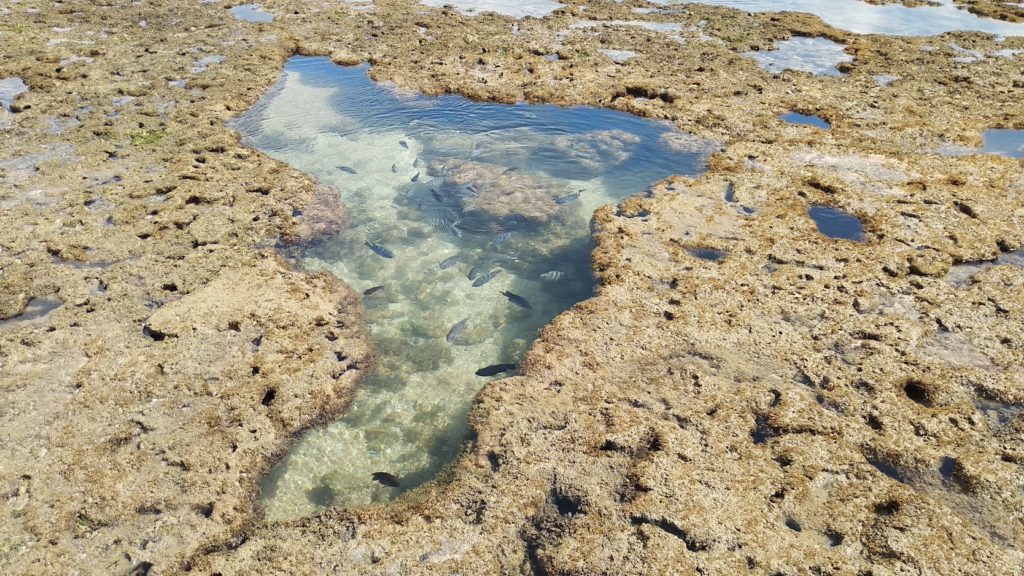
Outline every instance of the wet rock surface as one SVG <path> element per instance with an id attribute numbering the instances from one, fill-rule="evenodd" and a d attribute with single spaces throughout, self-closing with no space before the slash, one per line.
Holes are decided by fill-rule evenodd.
<path id="1" fill-rule="evenodd" d="M 945 157 L 933 153 L 943 142 L 978 149 L 984 128 L 1024 128 L 1021 55 L 950 65 L 956 46 L 982 52 L 1024 48 L 1024 40 L 962 33 L 924 40 L 852 35 L 800 14 L 750 14 L 698 5 L 642 18 L 698 31 L 683 42 L 643 27 L 571 28 L 583 12 L 572 2 L 544 21 L 380 2 L 371 9 L 281 1 L 260 3 L 277 18 L 259 26 L 236 20 L 223 5 L 178 2 L 10 4 L 2 17 L 0 78 L 20 77 L 30 88 L 0 112 L 0 212 L 0 317 L 15 321 L 47 300 L 64 304 L 39 318 L 0 329 L 1 450 L 0 571 L 12 574 L 337 573 L 867 573 L 1012 574 L 1024 563 L 1022 386 L 1024 269 L 1009 264 L 986 267 L 961 284 L 942 277 L 955 265 L 995 258 L 1024 244 L 1024 178 L 1019 160 L 994 155 Z M 724 146 L 700 180 L 675 178 L 594 216 L 599 294 L 548 325 L 514 378 L 492 382 L 480 395 L 471 416 L 476 441 L 439 481 L 389 506 L 339 510 L 284 524 L 265 523 L 255 505 L 259 480 L 301 430 L 343 411 L 372 355 L 355 294 L 332 278 L 291 271 L 267 246 L 346 219 L 311 178 L 239 145 L 224 123 L 257 100 L 293 52 L 374 63 L 373 77 L 427 93 L 458 92 L 477 99 L 601 105 L 662 119 Z M 775 76 L 740 55 L 795 36 L 822 37 L 847 45 L 842 79 L 786 70 Z M 863 244 L 820 236 L 806 209 L 817 204 L 839 207 L 864 223 Z M 832 121 L 831 131 L 811 131 L 777 121 L 786 110 L 813 110 Z M 641 2 L 589 6 L 586 19 L 629 20 Z M 638 52 L 625 66 L 612 62 L 597 49 L 627 46 Z M 695 249 L 725 253 L 719 260 L 699 258 Z M 68 120 L 62 134 L 51 130 L 54 117 Z M 900 79 L 879 87 L 882 74 Z"/>

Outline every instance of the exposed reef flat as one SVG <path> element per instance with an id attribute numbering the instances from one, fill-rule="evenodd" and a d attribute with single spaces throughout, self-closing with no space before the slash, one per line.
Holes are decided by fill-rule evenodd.
<path id="1" fill-rule="evenodd" d="M 720 574 L 1015 573 L 1024 562 L 1024 385 L 1024 269 L 1011 265 L 983 268 L 963 283 L 946 280 L 952 265 L 989 259 L 1024 246 L 1024 171 L 1020 160 L 994 155 L 945 157 L 934 152 L 947 144 L 978 149 L 985 128 L 1024 128 L 1024 55 L 989 56 L 1024 47 L 1024 39 L 962 33 L 919 39 L 853 35 L 801 14 L 755 14 L 690 4 L 671 14 L 633 14 L 642 2 L 564 7 L 542 21 L 378 1 L 373 7 L 286 1 L 260 2 L 273 23 L 239 22 L 224 3 L 158 2 L 7 3 L 0 11 L 0 78 L 21 78 L 27 86 L 0 115 L 0 321 L 0 425 L 0 571 L 6 574 L 337 573 Z M 687 132 L 724 143 L 702 178 L 661 181 L 648 196 L 598 210 L 594 222 L 599 295 L 555 319 L 527 355 L 519 376 L 487 385 L 472 411 L 475 442 L 439 482 L 388 506 L 328 512 L 286 524 L 265 523 L 256 506 L 259 479 L 303 430 L 343 411 L 372 357 L 356 294 L 332 277 L 293 271 L 267 247 L 345 222 L 345 210 L 312 178 L 241 146 L 225 124 L 271 87 L 286 59 L 296 52 L 351 63 L 370 61 L 374 78 L 431 94 L 455 92 L 479 99 L 607 106 L 673 122 Z M 764 70 L 743 55 L 795 36 L 822 37 L 848 45 L 843 78 Z M 820 236 L 806 209 L 819 205 L 837 206 L 864 222 L 864 243 Z M 785 124 L 778 115 L 793 110 L 829 119 L 829 132 Z M 572 27 L 585 20 L 672 22 L 670 34 L 649 26 Z M 618 65 L 598 50 L 626 47 L 637 55 Z M 717 261 L 693 256 L 697 249 L 724 253 Z M 983 57 L 956 62 L 966 49 Z M 37 317 L 43 302 L 61 303 Z M 879 87 L 880 74 L 899 78 Z"/>

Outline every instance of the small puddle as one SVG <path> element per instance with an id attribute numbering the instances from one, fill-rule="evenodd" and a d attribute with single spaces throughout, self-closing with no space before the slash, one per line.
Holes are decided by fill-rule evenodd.
<path id="1" fill-rule="evenodd" d="M 977 31 L 1008 36 L 1024 36 L 1024 23 L 1014 23 L 979 17 L 955 6 L 952 0 L 939 0 L 940 6 L 922 6 L 910 8 L 896 2 L 878 5 L 857 0 L 652 0 L 653 4 L 666 5 L 696 3 L 734 8 L 749 12 L 774 12 L 793 11 L 814 14 L 833 27 L 856 33 L 913 36 L 933 36 L 953 31 Z"/>
<path id="2" fill-rule="evenodd" d="M 243 4 L 231 8 L 230 11 L 235 18 L 242 21 L 257 23 L 271 23 L 274 19 L 274 15 L 263 11 L 259 4 Z"/>
<path id="3" fill-rule="evenodd" d="M 597 51 L 614 62 L 620 64 L 625 62 L 637 56 L 637 53 L 629 50 L 621 50 L 600 48 Z"/>
<path id="4" fill-rule="evenodd" d="M 951 284 L 958 287 L 965 287 L 970 285 L 973 276 L 982 271 L 995 266 L 1004 265 L 1014 266 L 1024 268 L 1024 251 L 1013 251 L 1000 254 L 996 259 L 985 261 L 965 262 L 953 265 L 944 279 Z"/>
<path id="5" fill-rule="evenodd" d="M 900 79 L 900 77 L 896 75 L 886 74 L 872 76 L 877 85 L 881 87 L 885 87 Z"/>
<path id="6" fill-rule="evenodd" d="M 34 298 L 29 301 L 24 311 L 16 317 L 0 321 L 0 330 L 5 330 L 12 329 L 41 322 L 49 317 L 52 313 L 63 305 L 63 301 L 55 297 L 45 297 L 43 298 Z"/>
<path id="7" fill-rule="evenodd" d="M 1024 158 L 1024 129 L 989 129 L 984 131 L 983 136 L 983 146 L 980 151 L 981 153 L 1002 155 L 1012 158 Z"/>
<path id="8" fill-rule="evenodd" d="M 196 61 L 190 68 L 190 73 L 195 74 L 201 73 L 206 71 L 210 65 L 219 64 L 225 61 L 226 57 L 219 55 L 210 55 L 202 58 Z"/>
<path id="9" fill-rule="evenodd" d="M 325 506 L 353 506 L 388 500 L 431 479 L 457 455 L 469 432 L 467 414 L 473 397 L 490 378 L 509 376 L 544 324 L 592 293 L 590 220 L 595 208 L 645 190 L 653 181 L 675 174 L 698 175 L 716 145 L 697 144 L 668 124 L 598 108 L 480 103 L 456 96 L 424 97 L 370 82 L 365 67 L 340 67 L 323 58 L 295 57 L 288 62 L 281 80 L 259 103 L 230 125 L 242 133 L 243 142 L 337 187 L 348 212 L 348 224 L 328 238 L 292 249 L 305 268 L 330 271 L 363 295 L 364 314 L 378 354 L 349 411 L 331 425 L 311 431 L 263 482 L 263 504 L 270 519 L 308 515 Z"/>
<path id="10" fill-rule="evenodd" d="M 797 36 L 788 40 L 777 41 L 775 50 L 749 52 L 742 54 L 759 62 L 762 68 L 776 74 L 789 70 L 805 71 L 815 75 L 834 76 L 843 76 L 836 66 L 844 62 L 852 62 L 854 57 L 845 53 L 845 45 L 827 39 Z"/>
<path id="11" fill-rule="evenodd" d="M 728 254 L 724 251 L 711 248 L 690 248 L 688 250 L 690 254 L 700 259 L 715 262 L 723 260 Z"/>
<path id="12" fill-rule="evenodd" d="M 832 129 L 830 123 L 821 117 L 814 115 L 808 115 L 795 112 L 791 112 L 780 115 L 780 119 L 790 124 L 810 126 L 828 130 Z"/>
<path id="13" fill-rule="evenodd" d="M 432 7 L 440 8 L 446 5 L 452 5 L 461 13 L 469 15 L 475 15 L 485 12 L 491 12 L 516 18 L 542 18 L 552 13 L 564 5 L 550 0 L 421 0 L 421 4 Z"/>
<path id="14" fill-rule="evenodd" d="M 854 216 L 838 208 L 830 206 L 812 206 L 807 212 L 817 226 L 819 232 L 831 238 L 864 242 L 864 231 L 862 223 Z"/>
<path id="15" fill-rule="evenodd" d="M 8 77 L 0 79 L 0 106 L 9 111 L 12 104 L 19 95 L 26 92 L 30 89 L 20 77 Z"/>

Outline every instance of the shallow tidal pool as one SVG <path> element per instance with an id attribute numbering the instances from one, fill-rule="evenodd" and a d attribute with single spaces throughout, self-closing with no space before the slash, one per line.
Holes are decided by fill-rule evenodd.
<path id="1" fill-rule="evenodd" d="M 670 125 L 598 108 L 476 103 L 458 96 L 424 97 L 372 82 L 363 67 L 340 67 L 323 58 L 291 58 L 278 84 L 253 108 L 231 123 L 246 143 L 336 188 L 348 212 L 346 225 L 329 236 L 290 249 L 306 269 L 329 271 L 363 294 L 365 315 L 378 354 L 349 411 L 330 425 L 310 431 L 263 482 L 263 501 L 268 519 L 304 516 L 326 506 L 355 506 L 388 500 L 435 477 L 469 438 L 468 411 L 475 393 L 490 379 L 510 375 L 540 329 L 556 315 L 592 294 L 590 218 L 597 207 L 643 191 L 653 182 L 672 174 L 697 175 L 716 146 L 683 133 Z"/>

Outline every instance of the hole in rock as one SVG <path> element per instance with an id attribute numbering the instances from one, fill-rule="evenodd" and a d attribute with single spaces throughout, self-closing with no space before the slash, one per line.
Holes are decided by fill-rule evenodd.
<path id="1" fill-rule="evenodd" d="M 925 407 L 932 407 L 933 403 L 928 390 L 924 383 L 916 380 L 911 380 L 904 384 L 904 392 L 909 399 Z"/>

